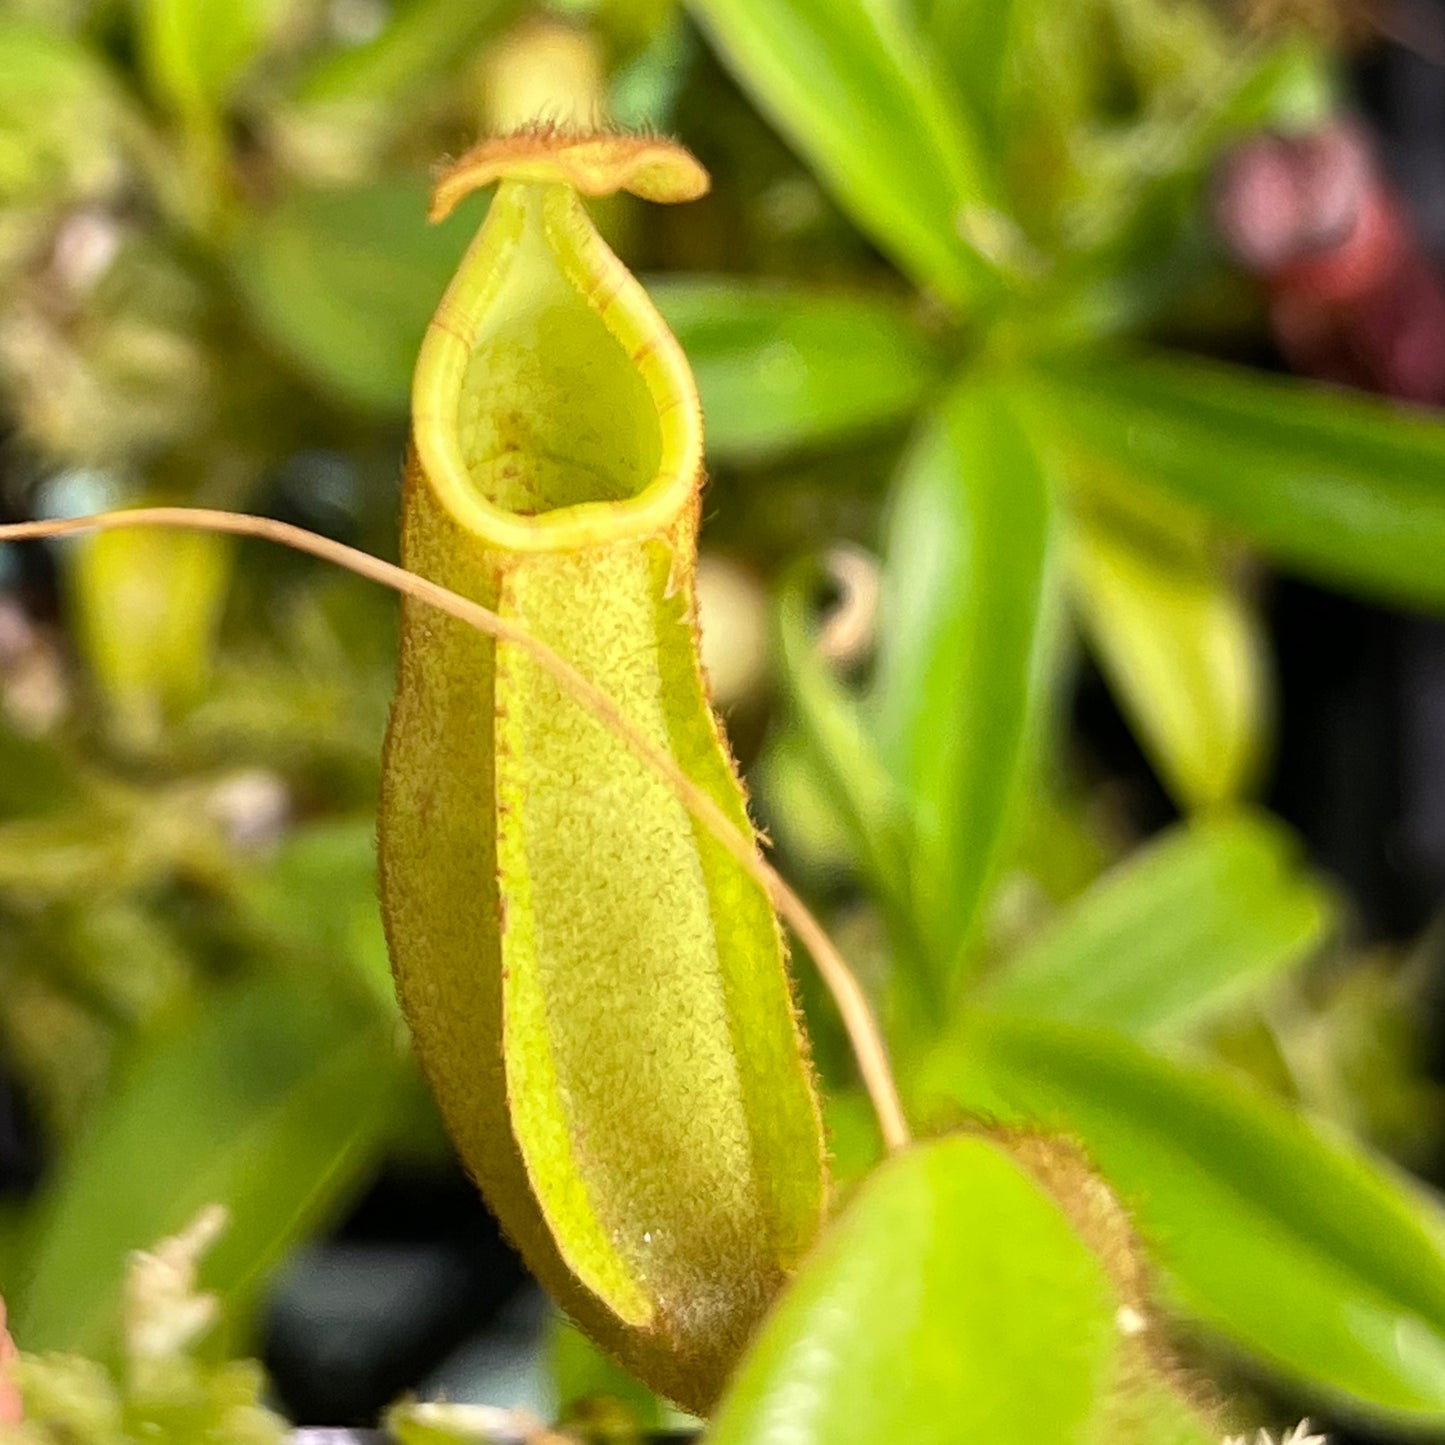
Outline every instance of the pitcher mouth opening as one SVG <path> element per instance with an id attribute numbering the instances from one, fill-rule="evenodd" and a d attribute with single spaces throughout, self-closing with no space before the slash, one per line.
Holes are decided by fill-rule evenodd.
<path id="1" fill-rule="evenodd" d="M 426 479 L 458 521 L 500 549 L 535 551 L 562 549 L 660 530 L 676 518 L 692 495 L 701 467 L 701 422 L 694 383 L 680 349 L 642 290 L 598 236 L 572 190 L 559 184 L 506 180 L 430 327 L 421 350 L 413 390 L 414 440 Z"/>

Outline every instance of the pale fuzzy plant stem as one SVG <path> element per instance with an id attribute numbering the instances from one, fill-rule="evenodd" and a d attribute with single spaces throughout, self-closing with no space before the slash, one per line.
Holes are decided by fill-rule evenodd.
<path id="1" fill-rule="evenodd" d="M 145 526 L 215 532 L 262 539 L 306 553 L 431 606 L 496 639 L 522 648 L 577 703 L 590 711 L 630 747 L 640 760 L 666 781 L 684 807 L 708 830 L 764 892 L 811 956 L 838 1009 L 888 1150 L 896 1153 L 912 1140 L 884 1042 L 861 985 L 819 922 L 781 875 L 757 852 L 753 842 L 681 768 L 628 720 L 612 699 L 551 648 L 521 626 L 459 594 L 368 553 L 281 521 L 247 514 L 186 507 L 147 507 L 69 518 L 0 526 L 0 541 L 18 541 Z"/>

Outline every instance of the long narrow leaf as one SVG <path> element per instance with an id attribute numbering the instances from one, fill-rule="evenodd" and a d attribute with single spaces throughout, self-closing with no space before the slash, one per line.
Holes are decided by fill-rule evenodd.
<path id="1" fill-rule="evenodd" d="M 979 131 L 991 148 L 1000 149 L 1005 139 L 1003 105 L 1019 33 L 1025 23 L 1031 21 L 1036 0 L 914 0 L 920 15 L 920 26 L 945 71 L 953 81 L 960 103 L 966 106 Z"/>
<path id="2" fill-rule="evenodd" d="M 1382 402 L 1213 364 L 1156 358 L 1057 366 L 1040 380 L 1041 413 L 1068 444 L 1203 508 L 1254 540 L 1285 564 L 1308 574 L 1401 601 L 1441 607 L 1445 599 L 1445 423 Z"/>
<path id="3" fill-rule="evenodd" d="M 278 0 L 136 0 L 141 62 L 154 88 L 167 103 L 182 111 L 220 105 L 249 64 L 253 62 L 284 15 Z"/>
<path id="4" fill-rule="evenodd" d="M 967 380 L 957 388 L 906 463 L 896 491 L 887 543 L 882 637 L 870 712 L 881 754 L 906 801 L 912 833 L 910 863 L 916 912 L 934 958 L 946 969 L 963 948 L 1000 851 L 1045 681 L 1042 664 L 1052 582 L 1053 516 L 1049 486 L 1042 467 L 1002 391 Z"/>
<path id="5" fill-rule="evenodd" d="M 1135 528 L 1111 526 L 1103 518 L 1080 518 L 1070 536 L 1069 559 L 1072 589 L 1087 636 L 1164 783 L 1184 807 L 1206 807 L 1240 798 L 1254 781 L 1265 742 L 1269 712 L 1269 674 L 1259 620 L 1235 577 L 1206 537 L 1176 534 L 1164 537 Z"/>
<path id="6" fill-rule="evenodd" d="M 915 279 L 955 303 L 965 300 L 988 278 L 988 267 L 962 236 L 990 205 L 975 142 L 965 127 L 962 111 L 937 78 L 932 61 L 901 7 L 885 0 L 691 0 L 690 8 L 745 88 L 792 142 L 863 229 Z"/>
<path id="7" fill-rule="evenodd" d="M 989 979 L 980 998 L 994 1011 L 1103 1026 L 1138 1035 L 1181 1030 L 1220 1009 L 1304 958 L 1320 944 L 1334 920 L 1334 899 L 1298 866 L 1296 846 L 1283 829 L 1262 815 L 1246 814 L 1178 826 L 1088 890 L 1035 943 Z"/>

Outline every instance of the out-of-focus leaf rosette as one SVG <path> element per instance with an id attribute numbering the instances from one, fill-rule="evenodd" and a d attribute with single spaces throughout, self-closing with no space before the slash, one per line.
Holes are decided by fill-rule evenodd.
<path id="1" fill-rule="evenodd" d="M 76 207 L 109 207 L 128 191 L 139 167 L 153 172 L 145 130 L 101 58 L 79 40 L 61 32 L 13 16 L 0 16 L 0 276 L 24 264 L 65 212 Z"/>
<path id="2" fill-rule="evenodd" d="M 0 312 L 0 385 L 8 395 L 19 434 L 49 478 L 33 502 L 43 511 L 60 512 L 132 499 L 138 479 L 160 479 L 170 494 L 182 498 L 244 487 L 254 474 L 249 456 L 218 443 L 215 424 L 219 379 L 204 327 L 206 299 L 181 268 L 141 238 L 133 238 L 88 294 L 80 294 L 55 274 L 66 236 L 62 230 L 53 261 L 20 283 Z M 199 533 L 178 538 L 127 532 L 85 539 L 57 550 L 69 618 L 84 670 L 107 705 L 106 722 L 113 733 L 135 747 L 157 739 L 161 724 L 202 693 L 231 573 L 232 548 L 224 539 Z M 110 220 L 78 216 L 66 225 L 109 227 Z"/>
<path id="3" fill-rule="evenodd" d="M 204 290 L 181 263 L 111 213 L 82 209 L 63 217 L 29 267 L 16 275 L 0 312 L 0 374 L 23 438 L 45 461 L 105 467 L 127 473 L 152 468 L 166 453 L 203 435 L 215 412 L 215 360 L 201 333 L 207 307 Z"/>
<path id="4" fill-rule="evenodd" d="M 45 1143 L 60 1153 L 70 1146 L 115 1082 L 115 1067 L 158 1027 L 164 1030 L 191 999 L 204 970 L 176 916 L 178 900 L 226 891 L 255 856 L 246 854 L 267 806 L 265 777 L 254 772 L 184 780 L 172 786 L 143 789 L 81 771 L 62 740 L 31 743 L 24 755 L 26 768 L 42 777 L 45 766 L 74 768 L 73 792 L 37 806 L 11 788 L 0 791 L 0 1051 Z M 10 1305 L 19 1310 L 23 1300 L 11 1294 Z M 0 1275 L 0 1290 L 12 1283 Z"/>
<path id="5" fill-rule="evenodd" d="M 112 466 L 143 466 L 176 441 L 193 436 L 207 424 L 214 378 L 199 333 L 206 293 L 199 280 L 155 238 L 180 208 L 180 196 L 159 143 L 101 55 L 74 36 L 13 18 L 0 20 L 0 378 L 21 437 L 46 460 Z"/>

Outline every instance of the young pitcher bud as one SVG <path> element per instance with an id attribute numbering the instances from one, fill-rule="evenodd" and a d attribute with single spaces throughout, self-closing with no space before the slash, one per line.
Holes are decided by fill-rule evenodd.
<path id="1" fill-rule="evenodd" d="M 617 735 L 575 703 L 525 654 L 418 604 L 404 603 L 400 672 L 386 751 L 381 819 L 382 897 L 396 979 L 418 1052 L 457 1148 L 528 1265 L 584 1330 L 653 1388 L 698 1412 L 707 1409 L 763 1311 L 817 1232 L 827 1192 L 819 1112 L 770 901 Z M 505 614 L 562 654 L 746 830 L 744 798 L 700 676 L 694 620 L 695 539 L 702 474 L 700 408 L 684 357 L 640 287 L 596 234 L 577 197 L 627 189 L 649 200 L 687 200 L 706 190 L 707 176 L 687 152 L 653 140 L 528 133 L 480 145 L 441 179 L 432 214 L 443 215 L 469 190 L 501 180 L 484 225 L 443 300 L 422 347 L 414 387 L 414 447 L 405 486 L 403 552 L 409 568 Z"/>

